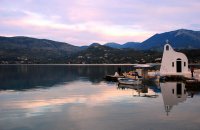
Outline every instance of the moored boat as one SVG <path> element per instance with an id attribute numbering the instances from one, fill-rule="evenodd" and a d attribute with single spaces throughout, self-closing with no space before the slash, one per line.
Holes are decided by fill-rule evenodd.
<path id="1" fill-rule="evenodd" d="M 137 79 L 125 78 L 118 78 L 118 82 L 121 84 L 132 85 L 137 85 L 142 84 L 142 80 L 141 79 Z"/>
<path id="2" fill-rule="evenodd" d="M 131 71 L 127 73 L 126 72 L 122 74 L 127 78 L 134 79 L 142 79 L 142 76 L 139 76 L 137 72 L 131 72 Z"/>
<path id="3" fill-rule="evenodd" d="M 117 82 L 118 80 L 118 78 L 124 78 L 124 76 L 123 75 L 119 75 L 116 71 L 115 74 L 116 75 L 106 75 L 106 77 L 104 79 L 108 81 L 110 81 Z"/>

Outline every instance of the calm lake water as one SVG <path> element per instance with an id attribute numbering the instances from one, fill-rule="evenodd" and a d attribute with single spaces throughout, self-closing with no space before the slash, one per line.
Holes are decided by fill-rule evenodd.
<path id="1" fill-rule="evenodd" d="M 0 68 L 0 130 L 137 130 L 153 130 L 157 129 L 176 130 L 200 130 L 200 88 L 193 86 L 189 87 L 180 82 L 167 82 L 158 84 L 158 83 L 151 82 L 138 86 L 133 87 L 129 86 L 118 86 L 117 83 L 104 81 L 103 78 L 106 74 L 112 74 L 117 70 L 117 66 L 76 66 L 54 65 L 2 65 Z M 121 66 L 123 71 L 127 71 L 133 68 L 130 66 Z"/>

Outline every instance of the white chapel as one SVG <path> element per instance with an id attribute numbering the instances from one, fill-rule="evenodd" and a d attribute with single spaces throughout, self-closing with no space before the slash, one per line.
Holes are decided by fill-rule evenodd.
<path id="1" fill-rule="evenodd" d="M 167 43 L 166 45 L 165 43 L 163 54 L 161 65 L 160 71 L 160 75 L 183 75 L 189 73 L 188 68 L 188 59 L 185 54 L 178 52 L 174 51 L 172 47 Z"/>

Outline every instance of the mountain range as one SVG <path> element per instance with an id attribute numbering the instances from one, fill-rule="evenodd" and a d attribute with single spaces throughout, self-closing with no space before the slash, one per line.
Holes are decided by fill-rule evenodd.
<path id="1" fill-rule="evenodd" d="M 95 43 L 91 45 L 87 48 L 87 49 L 78 53 L 76 53 L 70 57 L 69 62 L 69 63 L 84 64 L 82 63 L 89 64 L 94 64 L 92 63 L 99 64 L 113 64 L 130 63 L 128 64 L 135 63 L 140 63 L 153 62 L 157 62 L 156 58 L 157 59 L 161 59 L 159 58 L 163 55 L 162 54 L 161 52 L 151 51 L 142 51 L 136 50 L 129 48 L 121 48 L 119 49 L 113 48 Z"/>
<path id="2" fill-rule="evenodd" d="M 114 48 L 133 48 L 137 50 L 162 50 L 164 45 L 166 44 L 166 40 L 167 41 L 174 47 L 172 48 L 181 49 L 195 49 L 200 48 L 200 31 L 195 31 L 183 29 L 179 29 L 174 31 L 162 33 L 160 34 L 156 34 L 144 41 L 140 43 L 134 42 L 129 42 L 121 45 L 117 43 L 108 43 L 103 45 L 108 46 Z"/>
<path id="3" fill-rule="evenodd" d="M 134 48 L 132 49 L 138 48 L 139 45 L 140 47 L 141 43 L 137 42 L 128 42 L 124 44 L 120 44 L 112 42 L 111 43 L 107 43 L 103 45 L 106 46 L 114 48 L 119 48 L 117 49 L 124 48 Z"/>
<path id="4" fill-rule="evenodd" d="M 161 56 L 163 47 L 167 39 L 173 48 L 180 50 L 180 49 L 185 50 L 186 53 L 190 55 L 189 50 L 195 50 L 194 58 L 196 54 L 200 57 L 198 49 L 200 49 L 200 31 L 195 31 L 183 29 L 178 30 L 172 31 L 153 35 L 153 36 L 144 41 L 140 43 L 136 42 L 128 42 L 124 44 L 120 44 L 112 42 L 101 45 L 98 43 L 93 43 L 88 46 L 75 46 L 68 43 L 54 41 L 46 39 L 40 39 L 28 37 L 21 36 L 13 37 L 6 37 L 0 36 L 0 63 L 4 64 L 9 63 L 23 63 L 31 64 L 34 63 L 121 63 L 152 62 L 156 62 L 155 59 L 159 59 Z"/>
<path id="5" fill-rule="evenodd" d="M 21 36 L 11 37 L 4 37 L 0 36 L 0 49 L 10 50 L 17 49 L 26 49 L 30 51 L 33 50 L 45 50 L 54 51 L 58 51 L 62 52 L 63 51 L 68 53 L 72 53 L 76 52 L 80 50 L 78 46 L 75 46 L 67 43 L 54 41 L 45 39 L 40 39 L 28 37 Z"/>
<path id="6" fill-rule="evenodd" d="M 71 45 L 67 43 L 52 41 L 53 40 L 41 39 L 20 36 L 16 37 L 0 37 L 0 63 L 4 64 L 9 63 L 35 63 L 55 63 L 59 62 L 63 59 L 65 60 L 72 54 L 81 51 L 80 47 Z"/>

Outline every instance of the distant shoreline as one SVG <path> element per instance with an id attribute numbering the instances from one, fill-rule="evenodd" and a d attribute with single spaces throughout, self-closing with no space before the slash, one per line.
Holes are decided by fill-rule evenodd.
<path id="1" fill-rule="evenodd" d="M 0 66 L 9 65 L 11 66 L 14 65 L 12 66 L 17 65 L 31 65 L 29 66 L 34 65 L 47 65 L 52 66 L 50 65 L 64 66 L 132 66 L 137 64 L 0 64 Z M 154 66 L 158 65 L 161 65 L 161 63 L 147 63 L 145 64 L 156 65 Z M 188 65 L 200 65 L 199 63 L 196 64 L 194 63 Z"/>
<path id="2" fill-rule="evenodd" d="M 135 64 L 0 64 L 1 65 L 57 65 L 72 66 L 120 66 L 118 65 L 128 66 L 137 65 Z M 146 64 L 156 65 L 160 65 L 160 63 L 148 63 Z"/>

